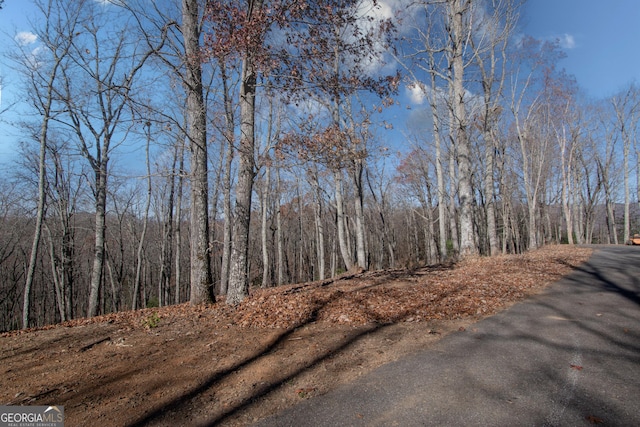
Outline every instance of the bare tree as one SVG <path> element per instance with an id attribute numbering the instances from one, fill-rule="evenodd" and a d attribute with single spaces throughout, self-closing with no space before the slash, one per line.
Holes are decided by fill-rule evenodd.
<path id="1" fill-rule="evenodd" d="M 624 92 L 615 97 L 611 100 L 615 113 L 616 123 L 622 139 L 623 145 L 623 162 L 624 184 L 624 213 L 623 240 L 626 244 L 630 239 L 630 149 L 637 139 L 637 133 L 638 121 L 640 118 L 640 90 L 632 83 Z"/>
<path id="2" fill-rule="evenodd" d="M 596 144 L 594 141 L 594 158 L 596 165 L 598 185 L 602 187 L 604 195 L 606 230 L 605 242 L 608 243 L 618 244 L 617 227 L 615 212 L 615 188 L 619 185 L 618 176 L 620 169 L 617 168 L 617 153 L 619 138 L 615 121 L 610 120 L 610 115 L 603 108 L 599 108 L 596 114 L 596 119 L 599 124 L 596 136 L 599 140 Z"/>
<path id="3" fill-rule="evenodd" d="M 406 16 L 414 22 L 414 36 L 409 47 L 410 51 L 400 55 L 404 68 L 408 70 L 414 87 L 420 89 L 428 98 L 432 109 L 433 123 L 433 135 L 435 139 L 437 151 L 441 154 L 440 150 L 444 123 L 449 125 L 448 135 L 451 145 L 450 155 L 454 155 L 455 168 L 449 168 L 450 176 L 457 178 L 449 184 L 456 188 L 456 192 L 448 191 L 452 202 L 456 193 L 459 204 L 459 224 L 455 224 L 455 217 L 451 217 L 452 240 L 457 247 L 458 232 L 460 237 L 459 251 L 462 256 L 472 255 L 478 252 L 474 227 L 473 208 L 475 202 L 472 185 L 472 173 L 473 167 L 468 114 L 470 97 L 466 85 L 468 68 L 472 63 L 466 51 L 473 52 L 471 41 L 475 38 L 474 18 L 477 11 L 483 5 L 467 0 L 447 0 L 440 2 L 423 1 L 414 3 L 406 11 Z M 446 250 L 444 222 L 444 182 L 440 158 L 436 159 L 440 212 L 440 252 L 443 257 Z M 439 106 L 441 99 L 447 99 L 449 118 L 441 118 Z M 425 82 L 419 72 L 426 73 L 430 83 Z M 444 82 L 445 87 L 440 89 L 435 83 Z M 455 204 L 450 204 L 450 209 L 455 209 Z"/>
<path id="4" fill-rule="evenodd" d="M 205 96 L 208 92 L 203 79 L 203 64 L 210 64 L 208 60 L 210 55 L 203 44 L 203 28 L 208 9 L 213 3 L 204 4 L 199 0 L 169 0 L 133 1 L 120 4 L 131 13 L 138 25 L 139 30 L 149 48 L 154 48 L 160 39 L 163 43 L 164 49 L 154 49 L 158 57 L 183 87 L 186 110 L 186 123 L 161 110 L 155 111 L 184 134 L 189 152 L 190 218 L 190 303 L 195 304 L 210 302 L 214 300 L 209 221 L 209 198 L 207 132 L 207 100 Z M 180 259 L 176 252 L 176 277 L 182 276 L 179 266 Z M 180 233 L 182 228 L 176 228 L 176 239 L 181 240 Z M 180 227 L 180 218 L 176 217 L 177 227 Z M 178 184 L 178 192 L 183 191 Z M 179 279 L 175 287 L 179 287 Z"/>
<path id="5" fill-rule="evenodd" d="M 50 0 L 46 2 L 37 2 L 37 6 L 40 12 L 45 19 L 43 28 L 37 32 L 39 39 L 45 48 L 39 58 L 35 57 L 31 51 L 22 50 L 20 56 L 16 59 L 21 70 L 25 75 L 32 103 L 41 116 L 41 123 L 38 137 L 40 146 L 38 181 L 38 200 L 35 230 L 24 290 L 23 311 L 23 317 L 22 321 L 23 329 L 29 327 L 29 314 L 31 287 L 33 282 L 44 216 L 46 192 L 45 188 L 46 170 L 46 156 L 50 122 L 55 119 L 59 112 L 57 108 L 57 95 L 55 87 L 60 74 L 64 72 L 67 59 L 72 49 L 73 35 L 79 24 L 79 10 L 72 8 L 65 8 L 55 0 Z"/>
<path id="6" fill-rule="evenodd" d="M 231 196 L 232 186 L 232 165 L 234 157 L 235 130 L 235 117 L 230 86 L 230 79 L 226 70 L 227 66 L 223 57 L 220 61 L 221 78 L 223 87 L 223 97 L 225 124 L 224 137 L 226 144 L 223 183 L 223 213 L 225 219 L 223 233 L 223 250 L 221 263 L 220 282 L 220 293 L 226 295 L 228 289 L 231 253 L 233 216 Z"/>
<path id="7" fill-rule="evenodd" d="M 265 13 L 262 0 L 249 0 L 245 17 L 246 29 L 254 36 L 254 40 L 248 45 L 242 47 L 242 64 L 240 98 L 240 141 L 238 150 L 239 162 L 232 236 L 232 246 L 230 262 L 230 270 L 229 287 L 226 301 L 231 304 L 236 304 L 243 300 L 248 294 L 249 285 L 248 268 L 248 259 L 252 190 L 255 171 L 254 159 L 255 141 L 255 117 L 256 91 L 258 67 L 258 54 L 262 46 L 263 33 L 258 28 L 258 24 L 263 21 Z"/>
<path id="8" fill-rule="evenodd" d="M 74 59 L 74 66 L 65 69 L 57 90 L 59 102 L 63 103 L 67 116 L 64 122 L 75 134 L 80 152 L 89 163 L 93 172 L 93 188 L 95 211 L 95 249 L 87 315 L 94 316 L 98 313 L 99 292 L 102 281 L 105 256 L 105 241 L 107 194 L 110 158 L 114 149 L 127 134 L 127 127 L 123 126 L 135 79 L 149 57 L 154 53 L 156 49 L 140 49 L 135 43 L 131 44 L 129 27 L 124 26 L 113 32 L 110 26 L 118 11 L 79 0 L 59 7 L 67 9 L 78 8 L 82 24 L 78 31 L 65 31 L 62 35 L 72 39 L 70 53 Z"/>
<path id="9" fill-rule="evenodd" d="M 473 49 L 474 62 L 480 73 L 483 101 L 479 115 L 479 126 L 484 144 L 484 155 L 485 169 L 483 175 L 483 185 L 486 215 L 487 237 L 489 244 L 490 255 L 497 255 L 500 251 L 500 247 L 496 224 L 495 163 L 495 155 L 499 141 L 497 135 L 500 115 L 502 110 L 500 103 L 502 99 L 507 67 L 507 49 L 517 21 L 517 4 L 515 0 L 494 0 L 486 3 L 486 10 L 480 6 L 474 29 L 470 42 Z"/>
<path id="10" fill-rule="evenodd" d="M 531 250 L 544 244 L 539 232 L 538 208 L 545 178 L 545 168 L 550 165 L 549 146 L 551 142 L 546 132 L 552 132 L 550 125 L 552 115 L 549 109 L 545 109 L 545 76 L 553 77 L 556 62 L 562 55 L 556 42 L 542 42 L 526 36 L 521 42 L 516 55 L 511 58 L 509 94 L 509 108 L 513 118 L 513 122 L 520 155 L 522 179 L 527 199 L 528 221 L 528 245 Z M 546 95 L 550 95 L 547 90 Z"/>
<path id="11" fill-rule="evenodd" d="M 150 160 L 149 152 L 151 137 L 151 122 L 147 120 L 144 124 L 146 137 L 145 152 L 146 174 L 147 187 L 142 229 L 138 245 L 136 259 L 136 271 L 134 283 L 134 287 L 131 307 L 134 310 L 138 308 L 137 304 L 140 285 L 142 279 L 141 272 L 142 274 L 143 254 L 147 232 L 150 206 L 152 193 Z M 159 300 L 162 298 L 159 294 Z"/>
<path id="12" fill-rule="evenodd" d="M 203 95 L 203 86 L 201 65 L 202 57 L 200 42 L 201 31 L 200 18 L 200 8 L 198 0 L 182 0 L 182 21 L 181 30 L 184 41 L 184 54 L 186 70 L 183 77 L 187 96 L 187 113 L 188 119 L 187 130 L 191 159 L 190 163 L 191 207 L 191 223 L 190 227 L 191 239 L 191 272 L 191 290 L 190 303 L 196 304 L 214 301 L 210 258 L 208 200 L 208 167 L 206 121 L 206 108 Z"/>
<path id="13" fill-rule="evenodd" d="M 73 163 L 73 158 L 69 152 L 69 144 L 54 144 L 50 142 L 48 146 L 50 164 L 47 179 L 49 209 L 55 213 L 45 223 L 48 238 L 53 282 L 56 290 L 56 296 L 61 321 L 68 320 L 74 318 L 74 310 L 73 291 L 75 287 L 75 266 L 77 262 L 74 258 L 75 250 L 75 238 L 76 232 L 74 223 L 79 201 L 85 196 L 82 190 L 85 185 L 85 171 L 76 169 Z"/>
<path id="14" fill-rule="evenodd" d="M 178 159 L 177 178 L 176 211 L 175 216 L 175 244 L 176 248 L 175 253 L 175 303 L 177 304 L 181 301 L 180 296 L 181 292 L 182 270 L 181 262 L 182 254 L 182 209 L 184 180 L 184 144 L 180 143 L 176 151 L 176 155 Z"/>
<path id="15" fill-rule="evenodd" d="M 465 62 L 464 53 L 467 41 L 471 35 L 471 28 L 468 22 L 471 11 L 471 0 L 448 0 L 446 9 L 450 43 L 449 50 L 449 64 L 452 69 L 451 78 L 451 100 L 453 116 L 451 135 L 454 140 L 457 156 L 459 175 L 458 189 L 460 204 L 460 252 L 462 256 L 474 255 L 478 252 L 475 242 L 475 233 L 473 225 L 473 215 L 472 211 L 474 200 L 471 179 L 472 170 L 470 145 L 468 131 L 468 122 L 466 104 L 466 97 L 464 84 L 465 78 Z"/>

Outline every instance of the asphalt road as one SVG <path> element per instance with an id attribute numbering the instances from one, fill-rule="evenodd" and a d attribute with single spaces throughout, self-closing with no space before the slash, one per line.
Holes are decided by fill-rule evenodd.
<path id="1" fill-rule="evenodd" d="M 551 286 L 547 291 L 494 316 L 474 324 L 466 330 L 446 336 L 433 347 L 380 368 L 325 395 L 310 399 L 255 426 L 520 426 L 640 426 L 640 247 L 599 247 L 591 259 L 574 273 Z"/>

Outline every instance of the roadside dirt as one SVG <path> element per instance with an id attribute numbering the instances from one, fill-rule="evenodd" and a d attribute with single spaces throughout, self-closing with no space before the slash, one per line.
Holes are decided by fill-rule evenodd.
<path id="1" fill-rule="evenodd" d="M 427 347 L 449 333 L 465 333 L 480 318 L 491 315 L 532 294 L 537 293 L 588 259 L 592 250 L 566 246 L 550 246 L 527 254 L 473 259 L 453 265 L 347 274 L 333 280 L 258 290 L 235 309 L 220 302 L 207 306 L 182 305 L 114 314 L 33 330 L 8 333 L 0 335 L 0 405 L 64 405 L 67 426 L 199 426 L 203 425 L 244 426 L 349 381 L 381 365 Z"/>

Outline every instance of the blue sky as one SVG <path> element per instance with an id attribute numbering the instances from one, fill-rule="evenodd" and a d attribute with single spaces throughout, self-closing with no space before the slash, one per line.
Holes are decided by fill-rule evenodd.
<path id="1" fill-rule="evenodd" d="M 590 98 L 602 98 L 611 96 L 632 81 L 640 81 L 640 0 L 529 0 L 522 12 L 520 31 L 540 39 L 559 39 L 567 55 L 560 65 L 576 78 L 579 85 Z M 29 17 L 33 15 L 34 8 L 30 0 L 5 0 L 4 8 L 0 12 L 0 46 L 11 46 L 13 38 L 20 32 L 29 32 Z M 17 130 L 2 122 L 11 118 L 11 113 L 0 114 L 0 165 L 5 164 L 7 159 L 14 153 L 19 138 Z M 7 67 L 4 52 L 0 49 L 0 74 L 3 84 L 0 111 L 10 103 L 16 101 L 20 95 L 15 90 L 19 82 L 11 74 L 11 70 Z M 398 122 L 393 124 L 396 132 L 404 129 L 403 116 L 393 114 Z"/>
<path id="2" fill-rule="evenodd" d="M 640 0 L 529 0 L 525 6 L 522 18 L 521 27 L 524 32 L 536 38 L 560 39 L 567 55 L 560 65 L 576 77 L 578 83 L 591 98 L 602 98 L 611 96 L 633 81 L 640 83 Z"/>

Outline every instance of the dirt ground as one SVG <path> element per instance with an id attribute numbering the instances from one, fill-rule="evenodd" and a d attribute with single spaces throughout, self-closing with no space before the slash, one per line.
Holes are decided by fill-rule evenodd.
<path id="1" fill-rule="evenodd" d="M 473 259 L 456 264 L 405 270 L 393 270 L 346 274 L 338 278 L 313 283 L 258 290 L 236 308 L 220 302 L 207 306 L 182 305 L 114 314 L 33 330 L 5 333 L 0 336 L 0 405 L 64 405 L 67 426 L 201 426 L 205 425 L 244 426 L 349 381 L 381 365 L 427 347 L 449 333 L 473 333 L 473 323 L 541 290 L 589 258 L 592 250 L 566 246 L 550 246 L 527 254 Z"/>

